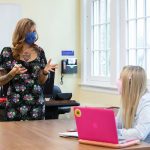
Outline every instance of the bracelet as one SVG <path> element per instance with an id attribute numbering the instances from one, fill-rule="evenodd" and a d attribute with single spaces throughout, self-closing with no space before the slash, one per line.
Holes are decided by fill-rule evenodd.
<path id="1" fill-rule="evenodd" d="M 42 72 L 45 77 L 46 75 L 47 77 L 48 73 L 44 73 L 44 69 Z"/>

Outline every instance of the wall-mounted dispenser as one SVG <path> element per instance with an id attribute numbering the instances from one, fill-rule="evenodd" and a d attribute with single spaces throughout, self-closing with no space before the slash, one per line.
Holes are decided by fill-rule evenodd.
<path id="1" fill-rule="evenodd" d="M 77 59 L 75 58 L 69 58 L 67 59 L 63 59 L 61 62 L 61 73 L 64 74 L 72 74 L 77 73 Z"/>

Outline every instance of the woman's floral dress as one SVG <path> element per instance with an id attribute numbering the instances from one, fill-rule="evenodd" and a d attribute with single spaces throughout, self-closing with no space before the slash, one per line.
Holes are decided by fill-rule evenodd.
<path id="1" fill-rule="evenodd" d="M 6 47 L 2 50 L 1 55 L 1 66 L 8 72 L 12 69 L 15 64 L 20 64 L 28 70 L 23 74 L 16 75 L 9 83 L 7 94 L 6 111 L 6 119 L 9 120 L 37 120 L 44 119 L 44 115 L 45 109 L 43 93 L 42 87 L 39 83 L 38 81 L 39 71 L 44 68 L 47 62 L 46 60 L 44 51 L 40 48 L 39 47 L 39 52 L 38 57 L 34 60 L 30 62 L 26 62 L 21 60 L 17 61 L 13 58 L 12 54 L 12 50 L 10 47 Z"/>

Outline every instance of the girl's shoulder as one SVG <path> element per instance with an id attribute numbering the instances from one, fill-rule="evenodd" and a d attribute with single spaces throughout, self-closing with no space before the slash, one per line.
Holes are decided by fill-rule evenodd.
<path id="1" fill-rule="evenodd" d="M 147 92 L 141 97 L 141 101 L 139 102 L 143 103 L 141 104 L 148 103 L 150 104 L 150 93 L 147 89 Z"/>
<path id="2" fill-rule="evenodd" d="M 143 96 L 141 97 L 146 98 L 150 98 L 150 91 L 147 90 Z"/>
<path id="3" fill-rule="evenodd" d="M 141 98 L 138 105 L 137 109 L 137 113 L 135 114 L 139 115 L 140 112 L 148 108 L 150 111 L 150 92 L 148 91 L 145 92 L 145 93 Z"/>

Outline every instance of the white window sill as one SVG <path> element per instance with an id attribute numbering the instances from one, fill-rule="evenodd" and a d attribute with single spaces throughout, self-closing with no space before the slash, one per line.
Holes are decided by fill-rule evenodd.
<path id="1" fill-rule="evenodd" d="M 79 84 L 81 87 L 81 89 L 87 90 L 95 92 L 109 93 L 110 94 L 119 95 L 118 91 L 116 86 L 112 85 L 107 83 L 108 84 L 103 84 L 105 83 L 97 85 L 88 83 L 79 83 Z M 148 84 L 147 87 L 150 92 L 150 84 Z"/>
<path id="2" fill-rule="evenodd" d="M 97 85 L 93 84 L 85 83 L 81 83 L 78 85 L 80 85 L 82 89 L 87 90 L 99 92 L 108 93 L 112 94 L 119 95 L 118 91 L 116 86 L 108 84 L 103 84 L 105 83 Z"/>

